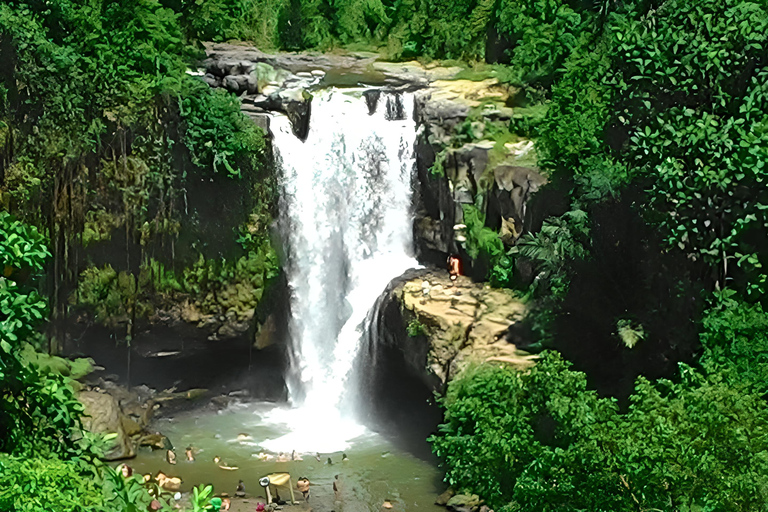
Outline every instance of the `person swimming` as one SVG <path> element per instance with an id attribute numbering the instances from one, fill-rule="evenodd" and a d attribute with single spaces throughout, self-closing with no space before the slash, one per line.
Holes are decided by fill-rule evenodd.
<path id="1" fill-rule="evenodd" d="M 297 482 L 297 488 L 302 494 L 306 502 L 308 502 L 310 495 L 310 484 L 309 480 L 305 477 L 301 477 Z"/>
<path id="2" fill-rule="evenodd" d="M 257 454 L 253 454 L 252 456 L 257 458 L 262 461 L 268 461 L 273 459 L 274 457 L 273 455 L 263 452 L 261 452 Z"/>
<path id="3" fill-rule="evenodd" d="M 192 446 L 188 446 L 185 451 L 185 453 L 187 461 L 191 462 L 195 460 Z"/>
<path id="4" fill-rule="evenodd" d="M 347 453 L 343 453 L 342 456 L 342 462 L 345 462 L 349 460 L 349 459 L 346 454 Z"/>
<path id="5" fill-rule="evenodd" d="M 226 462 L 222 461 L 221 457 L 217 456 L 213 457 L 213 461 L 220 469 L 227 470 L 236 470 L 240 468 L 236 466 L 229 466 Z"/>

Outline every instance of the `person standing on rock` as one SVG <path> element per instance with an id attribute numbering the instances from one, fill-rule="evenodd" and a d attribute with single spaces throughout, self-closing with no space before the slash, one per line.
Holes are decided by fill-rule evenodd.
<path id="1" fill-rule="evenodd" d="M 447 262 L 448 264 L 448 268 L 453 287 L 455 287 L 458 276 L 461 275 L 461 262 L 460 258 L 456 255 L 450 255 Z"/>

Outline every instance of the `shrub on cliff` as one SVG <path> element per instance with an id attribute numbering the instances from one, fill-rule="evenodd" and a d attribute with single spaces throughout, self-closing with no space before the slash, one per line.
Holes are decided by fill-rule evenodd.
<path id="1" fill-rule="evenodd" d="M 193 163 L 205 168 L 213 168 L 214 172 L 225 173 L 231 177 L 241 177 L 243 165 L 250 169 L 257 167 L 265 149 L 264 131 L 241 113 L 239 100 L 222 89 L 211 90 L 207 85 L 197 80 L 185 80 L 186 89 L 181 101 L 181 116 L 185 123 L 184 134 L 184 142 L 190 151 Z"/>

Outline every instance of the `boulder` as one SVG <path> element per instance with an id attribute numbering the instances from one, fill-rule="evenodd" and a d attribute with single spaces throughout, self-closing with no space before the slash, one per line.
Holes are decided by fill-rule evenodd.
<path id="1" fill-rule="evenodd" d="M 436 498 L 435 503 L 440 506 L 446 506 L 451 498 L 456 494 L 451 488 L 449 488 L 441 494 Z"/>
<path id="2" fill-rule="evenodd" d="M 223 78 L 222 84 L 227 90 L 233 93 L 240 93 L 247 92 L 248 88 L 249 77 L 245 75 L 229 75 Z"/>
<path id="3" fill-rule="evenodd" d="M 83 391 L 78 394 L 79 401 L 83 404 L 84 409 L 83 426 L 87 431 L 98 434 L 118 434 L 115 438 L 111 440 L 104 454 L 104 459 L 110 461 L 135 457 L 134 446 L 124 428 L 124 416 L 116 399 L 108 394 L 95 391 Z"/>
<path id="4" fill-rule="evenodd" d="M 311 107 L 312 95 L 304 89 L 298 88 L 292 89 L 284 89 L 271 96 L 276 109 L 286 113 L 291 123 L 293 133 L 302 140 L 306 140 L 308 134 L 311 111 Z"/>
<path id="5" fill-rule="evenodd" d="M 122 421 L 122 425 L 126 435 L 131 436 L 138 434 L 142 432 L 142 426 L 136 421 L 130 417 L 123 415 L 121 421 Z"/>
<path id="6" fill-rule="evenodd" d="M 220 87 L 221 85 L 221 78 L 214 75 L 210 73 L 206 73 L 203 79 L 210 87 L 215 88 Z"/>
<path id="7" fill-rule="evenodd" d="M 159 433 L 155 433 L 153 434 L 148 434 L 141 437 L 138 441 L 138 446 L 148 446 L 155 450 L 169 450 L 174 449 L 169 439 L 165 436 Z"/>
<path id="8" fill-rule="evenodd" d="M 481 501 L 478 495 L 473 495 L 458 494 L 454 496 L 447 502 L 446 507 L 453 512 L 468 512 L 477 510 L 481 506 Z"/>

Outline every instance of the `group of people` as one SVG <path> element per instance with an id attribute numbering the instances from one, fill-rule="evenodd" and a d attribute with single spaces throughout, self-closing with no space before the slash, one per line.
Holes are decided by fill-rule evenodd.
<path id="1" fill-rule="evenodd" d="M 180 478 L 169 477 L 160 471 L 156 476 L 144 475 L 143 480 L 148 484 L 157 484 L 160 488 L 171 491 L 175 491 L 174 499 L 177 501 L 181 499 L 181 494 L 179 490 L 181 482 Z M 210 507 L 213 512 L 225 512 L 231 509 L 231 499 L 227 493 L 223 493 L 219 496 L 211 499 Z M 303 476 L 296 481 L 296 488 L 301 494 L 306 503 L 310 502 L 312 482 L 305 476 Z M 343 501 L 343 484 L 339 474 L 335 474 L 332 484 L 335 502 Z M 246 498 L 245 482 L 241 479 L 238 483 L 234 494 L 235 498 Z M 129 478 L 133 476 L 133 469 L 125 463 L 118 468 L 124 478 Z M 276 491 L 271 501 L 279 506 L 286 503 Z M 393 508 L 392 500 L 386 499 L 381 506 L 382 512 Z M 187 447 L 187 460 L 194 461 L 194 455 L 192 447 Z M 256 506 L 256 512 L 262 512 L 266 510 L 266 504 L 259 502 Z M 215 457 L 214 462 L 221 467 L 222 462 L 220 457 Z M 347 454 L 342 454 L 342 461 L 349 461 Z M 297 454 L 294 450 L 291 460 L 302 460 L 295 458 Z M 321 455 L 317 452 L 316 459 L 322 461 Z M 326 464 L 332 464 L 332 459 L 328 457 Z"/>
<path id="2" fill-rule="evenodd" d="M 177 459 L 176 453 L 172 447 L 167 449 L 166 454 L 166 461 L 170 464 L 175 466 Z M 188 462 L 194 462 L 195 458 L 194 453 L 192 446 L 188 446 L 185 450 L 185 455 Z"/>

